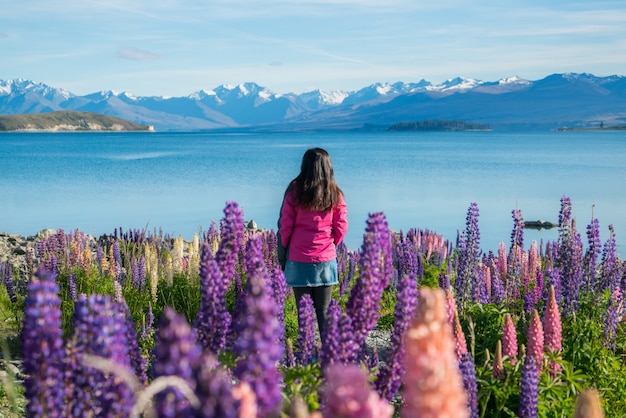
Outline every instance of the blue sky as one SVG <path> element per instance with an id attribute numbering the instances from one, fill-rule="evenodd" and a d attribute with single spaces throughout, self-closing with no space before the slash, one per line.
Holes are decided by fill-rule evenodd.
<path id="1" fill-rule="evenodd" d="M 313 90 L 356 90 L 376 82 L 416 82 L 424 78 L 436 84 L 457 76 L 492 81 L 516 75 L 533 81 L 554 73 L 585 72 L 601 76 L 626 73 L 626 4 L 623 0 L 597 1 L 551 1 L 373 0 L 202 0 L 30 0 L 14 1 L 4 0 L 0 20 L 0 79 L 25 78 L 63 88 L 80 95 L 106 90 L 128 91 L 139 96 L 184 96 L 201 89 L 212 89 L 222 84 L 257 83 L 276 93 L 300 93 Z"/>

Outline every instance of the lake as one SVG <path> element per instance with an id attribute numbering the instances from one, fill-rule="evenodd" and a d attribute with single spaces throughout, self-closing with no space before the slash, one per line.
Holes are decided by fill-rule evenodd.
<path id="1" fill-rule="evenodd" d="M 360 248 L 368 213 L 384 211 L 391 229 L 405 232 L 410 228 L 430 229 L 455 243 L 457 231 L 464 230 L 468 206 L 475 201 L 480 209 L 479 224 L 483 251 L 496 250 L 500 241 L 509 246 L 513 223 L 510 211 L 519 207 L 525 220 L 558 221 L 561 196 L 570 197 L 579 232 L 586 244 L 586 228 L 593 214 L 600 221 L 602 242 L 608 238 L 608 224 L 614 225 L 619 246 L 626 244 L 626 132 L 473 132 L 217 133 L 0 133 L 0 231 L 29 236 L 44 228 L 77 229 L 93 235 L 112 233 L 115 228 L 159 230 L 188 239 L 221 219 L 226 201 L 236 201 L 244 210 L 246 222 L 253 219 L 261 228 L 275 228 L 283 192 L 290 180 L 297 175 L 304 150 L 318 146 L 328 150 L 333 161 L 336 178 L 348 202 L 350 228 L 345 242 L 352 251 Z M 525 244 L 557 239 L 557 228 L 549 230 L 525 230 Z"/>

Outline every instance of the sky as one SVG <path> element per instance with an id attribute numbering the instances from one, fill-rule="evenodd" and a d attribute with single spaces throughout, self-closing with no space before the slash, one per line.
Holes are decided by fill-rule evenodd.
<path id="1" fill-rule="evenodd" d="M 309 92 L 316 89 L 354 91 L 375 83 L 416 82 L 424 79 L 436 84 L 458 76 L 489 82 L 514 76 L 536 81 L 554 73 L 587 73 L 603 76 L 626 73 L 626 2 L 622 0 L 597 1 L 519 0 L 515 2 L 474 0 L 265 0 L 261 1 L 241 0 L 0 0 L 0 80 L 27 79 L 83 95 L 105 90 L 126 91 L 139 96 L 185 96 L 202 89 L 210 90 L 220 85 L 254 82 L 277 94 Z"/>

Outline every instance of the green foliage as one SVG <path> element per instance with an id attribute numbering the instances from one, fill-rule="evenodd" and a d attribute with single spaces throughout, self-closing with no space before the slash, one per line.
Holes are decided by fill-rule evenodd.
<path id="1" fill-rule="evenodd" d="M 290 409 L 296 400 L 301 400 L 307 406 L 309 411 L 315 411 L 319 409 L 319 393 L 323 380 L 321 376 L 321 371 L 319 363 L 315 362 L 304 366 L 298 366 L 291 368 L 281 367 L 284 378 L 284 386 L 283 397 L 285 402 L 284 409 Z"/>

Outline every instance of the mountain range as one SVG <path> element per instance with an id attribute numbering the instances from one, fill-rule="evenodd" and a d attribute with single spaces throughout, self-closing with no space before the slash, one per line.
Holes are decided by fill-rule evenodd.
<path id="1" fill-rule="evenodd" d="M 123 119 L 142 125 L 151 125 L 158 131 L 230 130 L 234 129 L 270 131 L 384 129 L 395 123 L 428 120 L 459 120 L 487 124 L 494 130 L 531 130 L 626 125 L 626 77 L 619 75 L 600 77 L 585 73 L 551 74 L 537 81 L 511 77 L 492 82 L 459 77 L 435 85 L 425 80 L 413 83 L 376 83 L 356 91 L 313 91 L 300 94 L 277 94 L 253 82 L 242 83 L 236 86 L 222 85 L 210 90 L 200 90 L 183 97 L 144 96 L 139 97 L 127 92 L 102 91 L 80 96 L 63 89 L 24 79 L 0 80 L 0 114 L 28 114 L 67 110 L 98 113 Z"/>

